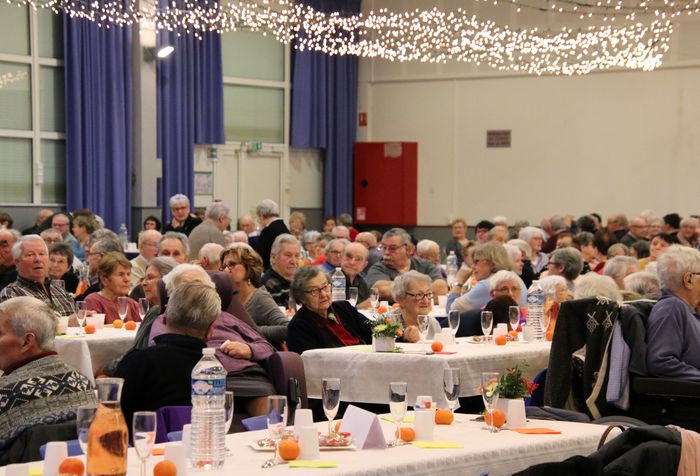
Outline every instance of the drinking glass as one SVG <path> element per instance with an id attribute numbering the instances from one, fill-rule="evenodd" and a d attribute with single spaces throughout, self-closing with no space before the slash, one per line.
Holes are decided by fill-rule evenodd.
<path id="1" fill-rule="evenodd" d="M 520 306 L 509 306 L 508 312 L 510 327 L 511 325 L 511 330 L 516 331 L 518 327 L 520 319 Z"/>
<path id="2" fill-rule="evenodd" d="M 88 431 L 97 410 L 96 405 L 86 405 L 78 407 L 76 414 L 76 427 L 79 444 L 84 454 L 87 454 L 88 435 Z"/>
<path id="3" fill-rule="evenodd" d="M 482 396 L 487 413 L 492 413 L 497 402 L 499 395 L 498 386 L 500 375 L 498 372 L 484 372 L 481 376 L 482 386 L 481 384 Z M 491 418 L 491 423 L 488 427 L 490 432 L 496 432 L 495 426 L 493 424 L 493 418 Z"/>
<path id="4" fill-rule="evenodd" d="M 139 315 L 141 319 L 142 322 L 144 318 L 150 307 L 150 304 L 147 298 L 139 298 Z"/>
<path id="5" fill-rule="evenodd" d="M 85 333 L 84 332 L 83 326 L 85 322 L 86 316 L 87 307 L 85 301 L 79 301 L 76 303 L 77 309 L 76 316 L 79 328 L 79 332 L 81 335 Z"/>
<path id="6" fill-rule="evenodd" d="M 273 461 L 277 462 L 279 457 L 278 450 L 279 444 L 283 436 L 287 421 L 288 410 L 287 405 L 287 400 L 286 396 L 280 395 L 272 395 L 268 397 L 267 425 L 270 436 L 274 441 L 275 445 L 275 452 Z"/>
<path id="7" fill-rule="evenodd" d="M 332 422 L 336 415 L 339 407 L 340 399 L 340 378 L 323 378 L 322 383 L 322 399 L 324 412 L 329 421 L 328 428 L 328 435 L 333 435 L 332 426 Z"/>
<path id="8" fill-rule="evenodd" d="M 420 342 L 425 344 L 428 335 L 430 323 L 428 315 L 418 315 L 417 318 L 418 329 L 420 334 Z"/>
<path id="9" fill-rule="evenodd" d="M 151 453 L 155 442 L 156 432 L 156 413 L 151 411 L 140 411 L 134 413 L 132 426 L 133 442 L 137 455 L 141 461 L 141 476 L 146 476 L 146 462 Z"/>
<path id="10" fill-rule="evenodd" d="M 124 322 L 126 316 L 128 312 L 128 306 L 129 298 L 125 296 L 121 296 L 117 298 L 117 302 L 118 312 L 120 319 Z"/>
<path id="11" fill-rule="evenodd" d="M 444 368 L 443 383 L 443 389 L 450 409 L 453 413 L 457 405 L 460 391 L 460 376 L 458 368 Z"/>
<path id="12" fill-rule="evenodd" d="M 225 423 L 225 434 L 228 434 L 232 423 L 234 411 L 234 400 L 232 391 L 225 391 L 225 402 L 224 402 L 226 422 Z M 226 447 L 226 455 L 228 456 L 233 453 Z"/>
<path id="13" fill-rule="evenodd" d="M 376 311 L 379 305 L 379 292 L 377 288 L 371 288 L 370 293 L 370 305 L 374 313 L 376 313 Z"/>
<path id="14" fill-rule="evenodd" d="M 401 437 L 401 424 L 405 416 L 407 408 L 407 382 L 391 382 L 389 386 L 389 402 L 391 417 L 396 423 L 396 437 L 393 441 L 389 442 L 389 446 L 399 446 L 403 444 Z"/>
<path id="15" fill-rule="evenodd" d="M 488 341 L 492 330 L 493 322 L 493 315 L 492 311 L 481 311 L 481 327 L 486 340 Z"/>
<path id="16" fill-rule="evenodd" d="M 358 298 L 358 288 L 356 287 L 351 287 L 349 288 L 348 297 L 348 302 L 354 307 L 356 306 Z"/>
<path id="17" fill-rule="evenodd" d="M 448 317 L 448 322 L 449 328 L 453 336 L 456 337 L 460 323 L 460 311 L 450 311 Z"/>

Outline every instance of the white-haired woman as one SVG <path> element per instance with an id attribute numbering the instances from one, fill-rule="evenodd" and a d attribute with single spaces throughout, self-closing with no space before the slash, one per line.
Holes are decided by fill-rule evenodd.
<path id="1" fill-rule="evenodd" d="M 430 277 L 417 271 L 413 270 L 400 275 L 394 280 L 392 288 L 392 296 L 395 302 L 399 304 L 405 328 L 403 338 L 406 342 L 418 342 L 420 338 L 420 334 L 418 330 L 418 315 L 428 315 L 432 310 L 433 300 L 432 281 Z M 428 341 L 434 339 L 435 334 L 441 332 L 440 325 L 435 318 L 429 317 L 429 325 L 427 337 Z"/>
<path id="2" fill-rule="evenodd" d="M 531 247 L 531 261 L 533 270 L 536 275 L 539 275 L 546 266 L 548 262 L 548 258 L 547 254 L 541 251 L 544 239 L 544 232 L 539 228 L 531 226 L 528 226 L 521 229 L 518 235 L 518 238 L 525 241 Z"/>

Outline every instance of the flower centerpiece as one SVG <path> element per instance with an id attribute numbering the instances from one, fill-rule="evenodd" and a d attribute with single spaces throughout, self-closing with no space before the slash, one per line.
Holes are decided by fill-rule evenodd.
<path id="1" fill-rule="evenodd" d="M 508 369 L 505 373 L 501 375 L 498 386 L 499 395 L 499 399 L 496 406 L 506 414 L 506 420 L 510 428 L 516 428 L 524 426 L 526 421 L 524 398 L 532 395 L 532 393 L 539 385 L 527 379 L 523 375 L 523 368 L 527 368 L 527 363 L 522 363 L 512 368 Z"/>
<path id="2" fill-rule="evenodd" d="M 389 352 L 394 350 L 396 337 L 401 337 L 403 334 L 403 327 L 400 321 L 398 313 L 396 309 L 388 310 L 385 306 L 380 306 L 377 310 L 372 328 L 373 344 L 373 350 L 380 352 Z"/>

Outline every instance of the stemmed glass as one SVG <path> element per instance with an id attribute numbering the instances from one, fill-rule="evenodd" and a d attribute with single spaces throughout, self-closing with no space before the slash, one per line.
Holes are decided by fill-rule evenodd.
<path id="1" fill-rule="evenodd" d="M 84 330 L 83 326 L 86 318 L 86 314 L 87 308 L 85 301 L 79 301 L 76 303 L 77 309 L 76 316 L 79 328 L 79 334 L 84 336 Z"/>
<path id="2" fill-rule="evenodd" d="M 323 378 L 322 383 L 322 399 L 324 412 L 329 421 L 328 428 L 328 435 L 332 435 L 332 422 L 336 415 L 339 407 L 340 399 L 340 378 Z"/>
<path id="3" fill-rule="evenodd" d="M 141 476 L 146 476 L 146 462 L 151 453 L 155 442 L 156 432 L 156 413 L 151 411 L 140 411 L 133 414 L 132 430 L 134 447 L 138 456 L 141 461 Z"/>
<path id="4" fill-rule="evenodd" d="M 234 400 L 232 391 L 225 391 L 225 402 L 224 402 L 226 422 L 225 423 L 225 434 L 228 434 L 232 423 L 234 411 Z M 228 456 L 233 453 L 226 447 L 226 455 Z"/>
<path id="5" fill-rule="evenodd" d="M 358 298 L 358 288 L 356 287 L 351 287 L 349 288 L 348 297 L 348 302 L 354 307 L 356 306 Z"/>
<path id="6" fill-rule="evenodd" d="M 379 305 L 379 292 L 377 288 L 371 288 L 370 293 L 370 306 L 374 314 L 375 313 L 376 314 L 377 309 Z"/>
<path id="7" fill-rule="evenodd" d="M 76 412 L 76 427 L 79 444 L 84 454 L 87 454 L 88 436 L 88 431 L 97 410 L 96 406 L 92 405 L 79 406 Z"/>
<path id="8" fill-rule="evenodd" d="M 509 320 L 511 328 L 511 330 L 516 331 L 518 327 L 520 319 L 520 306 L 509 306 L 508 311 Z"/>
<path id="9" fill-rule="evenodd" d="M 486 412 L 492 414 L 494 408 L 498 401 L 499 393 L 498 386 L 500 375 L 498 372 L 483 372 L 481 376 L 481 386 L 482 396 L 486 410 Z M 490 432 L 492 433 L 496 432 L 493 419 L 493 415 L 491 415 L 491 422 L 488 426 Z"/>
<path id="10" fill-rule="evenodd" d="M 401 424 L 405 416 L 407 408 L 407 382 L 391 382 L 389 385 L 389 402 L 391 417 L 396 423 L 396 428 L 395 439 L 387 444 L 392 447 L 399 446 L 404 444 L 401 438 Z"/>
<path id="11" fill-rule="evenodd" d="M 147 298 L 139 298 L 139 315 L 141 319 L 142 322 L 144 318 L 150 307 L 150 304 Z"/>
<path id="12" fill-rule="evenodd" d="M 458 331 L 460 323 L 460 311 L 450 311 L 448 317 L 448 322 L 449 328 L 453 336 L 453 338 L 456 337 L 456 334 Z"/>
<path id="13" fill-rule="evenodd" d="M 272 395 L 268 397 L 267 425 L 269 433 L 275 444 L 275 453 L 271 463 L 274 464 L 279 460 L 279 455 L 278 448 L 286 427 L 288 411 L 287 404 L 287 400 L 286 396 L 280 395 Z"/>
<path id="14" fill-rule="evenodd" d="M 123 323 L 128 312 L 128 306 L 129 298 L 125 296 L 121 296 L 117 298 L 117 304 L 118 312 L 120 319 L 121 319 Z"/>
<path id="15" fill-rule="evenodd" d="M 444 368 L 443 383 L 443 388 L 448 405 L 453 414 L 457 405 L 460 391 L 460 376 L 458 368 Z"/>
<path id="16" fill-rule="evenodd" d="M 493 315 L 492 311 L 481 311 L 481 327 L 486 340 L 488 341 L 490 339 L 490 335 L 492 330 L 493 322 Z"/>
<path id="17" fill-rule="evenodd" d="M 418 328 L 420 335 L 420 343 L 425 343 L 426 341 L 429 330 L 429 324 L 430 324 L 428 315 L 417 315 L 417 322 Z"/>

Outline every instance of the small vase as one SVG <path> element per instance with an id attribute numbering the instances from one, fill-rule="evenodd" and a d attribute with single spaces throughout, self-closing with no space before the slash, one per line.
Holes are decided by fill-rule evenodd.
<path id="1" fill-rule="evenodd" d="M 395 337 L 379 336 L 380 337 L 374 336 L 372 338 L 372 347 L 374 352 L 392 352 L 395 347 Z"/>
<path id="2" fill-rule="evenodd" d="M 517 428 L 524 427 L 526 423 L 526 417 L 524 399 L 520 398 L 515 399 L 499 398 L 496 405 L 496 408 L 502 410 L 506 416 L 506 422 L 509 428 Z"/>

